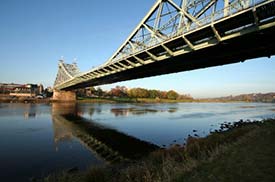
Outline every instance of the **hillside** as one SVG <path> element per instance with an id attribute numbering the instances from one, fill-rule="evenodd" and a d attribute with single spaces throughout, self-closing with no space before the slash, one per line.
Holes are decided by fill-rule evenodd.
<path id="1" fill-rule="evenodd" d="M 262 102 L 271 103 L 275 103 L 275 92 L 270 92 L 272 93 L 259 93 L 243 94 L 235 96 L 230 96 L 214 98 L 203 99 L 201 100 L 213 101 L 230 102 L 236 101 L 253 102 Z"/>

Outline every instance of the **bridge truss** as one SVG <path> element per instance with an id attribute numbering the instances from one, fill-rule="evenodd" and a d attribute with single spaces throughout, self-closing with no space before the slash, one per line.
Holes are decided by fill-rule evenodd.
<path id="1" fill-rule="evenodd" d="M 67 74 L 64 66 L 59 68 L 58 78 L 55 84 L 55 89 L 68 89 L 93 85 L 98 85 L 118 81 L 127 80 L 120 77 L 117 73 L 122 72 L 126 72 L 132 69 L 157 62 L 159 62 L 180 56 L 223 43 L 232 39 L 248 34 L 266 29 L 274 28 L 275 24 L 274 18 L 275 14 L 275 4 L 274 0 L 177 0 L 157 0 L 146 16 L 142 20 L 126 40 L 113 55 L 110 59 L 100 66 L 84 73 L 78 71 L 73 74 Z M 129 79 L 137 78 L 137 76 L 129 76 Z M 148 76 L 145 74 L 139 77 Z"/>

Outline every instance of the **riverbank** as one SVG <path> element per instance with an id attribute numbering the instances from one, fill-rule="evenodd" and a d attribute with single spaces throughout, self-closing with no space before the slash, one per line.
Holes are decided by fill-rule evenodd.
<path id="1" fill-rule="evenodd" d="M 50 103 L 51 101 L 51 99 L 49 98 L 41 98 L 25 97 L 17 97 L 6 95 L 1 95 L 0 98 L 0 103 Z"/>
<path id="2" fill-rule="evenodd" d="M 249 103 L 249 101 L 242 101 L 238 100 L 234 101 L 234 100 L 229 101 L 214 99 L 175 99 L 177 100 L 171 99 L 162 99 L 156 98 L 158 99 L 148 98 L 115 98 L 117 97 L 111 98 L 99 98 L 101 97 L 95 98 L 88 98 L 78 97 L 76 101 L 74 102 L 83 103 L 190 103 L 194 102 L 197 103 L 228 103 L 241 102 L 245 102 Z M 50 98 L 40 98 L 22 97 L 2 96 L 0 96 L 0 103 L 44 103 L 59 102 L 63 102 L 61 101 L 57 101 L 53 100 Z"/>
<path id="3" fill-rule="evenodd" d="M 275 119 L 251 122 L 245 122 L 241 121 L 230 125 L 226 124 L 221 126 L 221 130 L 213 132 L 208 136 L 204 138 L 196 138 L 192 137 L 188 138 L 185 146 L 175 146 L 169 149 L 163 149 L 152 153 L 142 160 L 129 163 L 103 167 L 101 168 L 92 168 L 83 172 L 65 172 L 57 174 L 52 174 L 42 180 L 45 182 L 50 182 L 54 181 L 58 182 L 85 181 L 95 181 L 99 182 L 104 181 L 145 181 L 149 182 L 158 181 L 256 181 L 273 181 L 275 178 L 275 144 L 274 140 L 275 136 Z"/>
<path id="4" fill-rule="evenodd" d="M 174 103 L 189 102 L 193 102 L 193 100 L 178 100 L 164 99 L 160 99 L 140 98 L 84 98 L 80 97 L 74 102 L 81 103 Z M 61 101 L 55 101 L 50 98 L 40 98 L 22 97 L 2 96 L 0 96 L 0 103 L 42 103 L 59 102 L 63 102 Z"/>
<path id="5" fill-rule="evenodd" d="M 245 100 L 235 100 L 209 99 L 164 99 L 154 98 L 156 99 L 150 98 L 115 98 L 117 97 L 111 98 L 83 98 L 79 97 L 77 100 L 77 102 L 84 103 L 193 103 L 191 102 L 198 103 L 233 103 L 240 102 L 251 103 L 251 101 Z M 271 102 L 262 102 L 258 101 L 258 102 L 263 103 L 273 103 Z"/>

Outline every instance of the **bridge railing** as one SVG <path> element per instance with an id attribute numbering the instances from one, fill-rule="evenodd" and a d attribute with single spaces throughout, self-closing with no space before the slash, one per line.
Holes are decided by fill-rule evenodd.
<path id="1" fill-rule="evenodd" d="M 200 18 L 197 20 L 197 24 L 193 23 L 190 27 L 186 26 L 183 26 L 179 28 L 176 32 L 174 32 L 167 37 L 169 37 L 167 40 L 171 39 L 175 37 L 189 32 L 201 27 L 212 23 L 223 18 L 224 18 L 228 17 L 248 8 L 250 8 L 259 4 L 267 0 L 237 0 L 239 1 L 235 1 L 228 6 L 217 11 L 207 16 Z"/>
<path id="2" fill-rule="evenodd" d="M 188 32 L 196 29 L 202 26 L 210 24 L 214 22 L 223 18 L 230 17 L 230 16 L 242 11 L 248 8 L 250 8 L 267 0 L 237 0 L 239 1 L 235 1 L 228 6 L 224 8 L 219 10 L 214 13 L 202 18 L 198 19 L 198 24 L 192 24 L 190 28 L 186 27 L 184 27 L 182 31 L 177 34 L 176 35 L 176 36 L 183 33 L 187 33 Z"/>

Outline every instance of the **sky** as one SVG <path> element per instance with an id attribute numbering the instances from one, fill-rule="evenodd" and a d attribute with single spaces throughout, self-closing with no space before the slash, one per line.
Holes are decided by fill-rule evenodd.
<path id="1" fill-rule="evenodd" d="M 73 63 L 75 58 L 81 71 L 87 71 L 94 67 L 101 65 L 111 57 L 113 53 L 117 50 L 149 10 L 156 0 L 118 0 L 114 1 L 98 0 L 7 0 L 0 0 L 0 82 L 9 83 L 41 83 L 45 86 L 53 86 L 54 81 L 58 70 L 58 60 L 62 58 L 68 63 Z M 275 56 L 269 58 L 259 58 L 239 63 L 184 72 L 122 82 L 100 86 L 106 90 L 115 87 L 116 85 L 125 86 L 130 88 L 141 87 L 150 89 L 169 90 L 173 89 L 182 94 L 190 94 L 195 98 L 224 96 L 231 95 L 236 95 L 244 93 L 275 92 Z"/>

